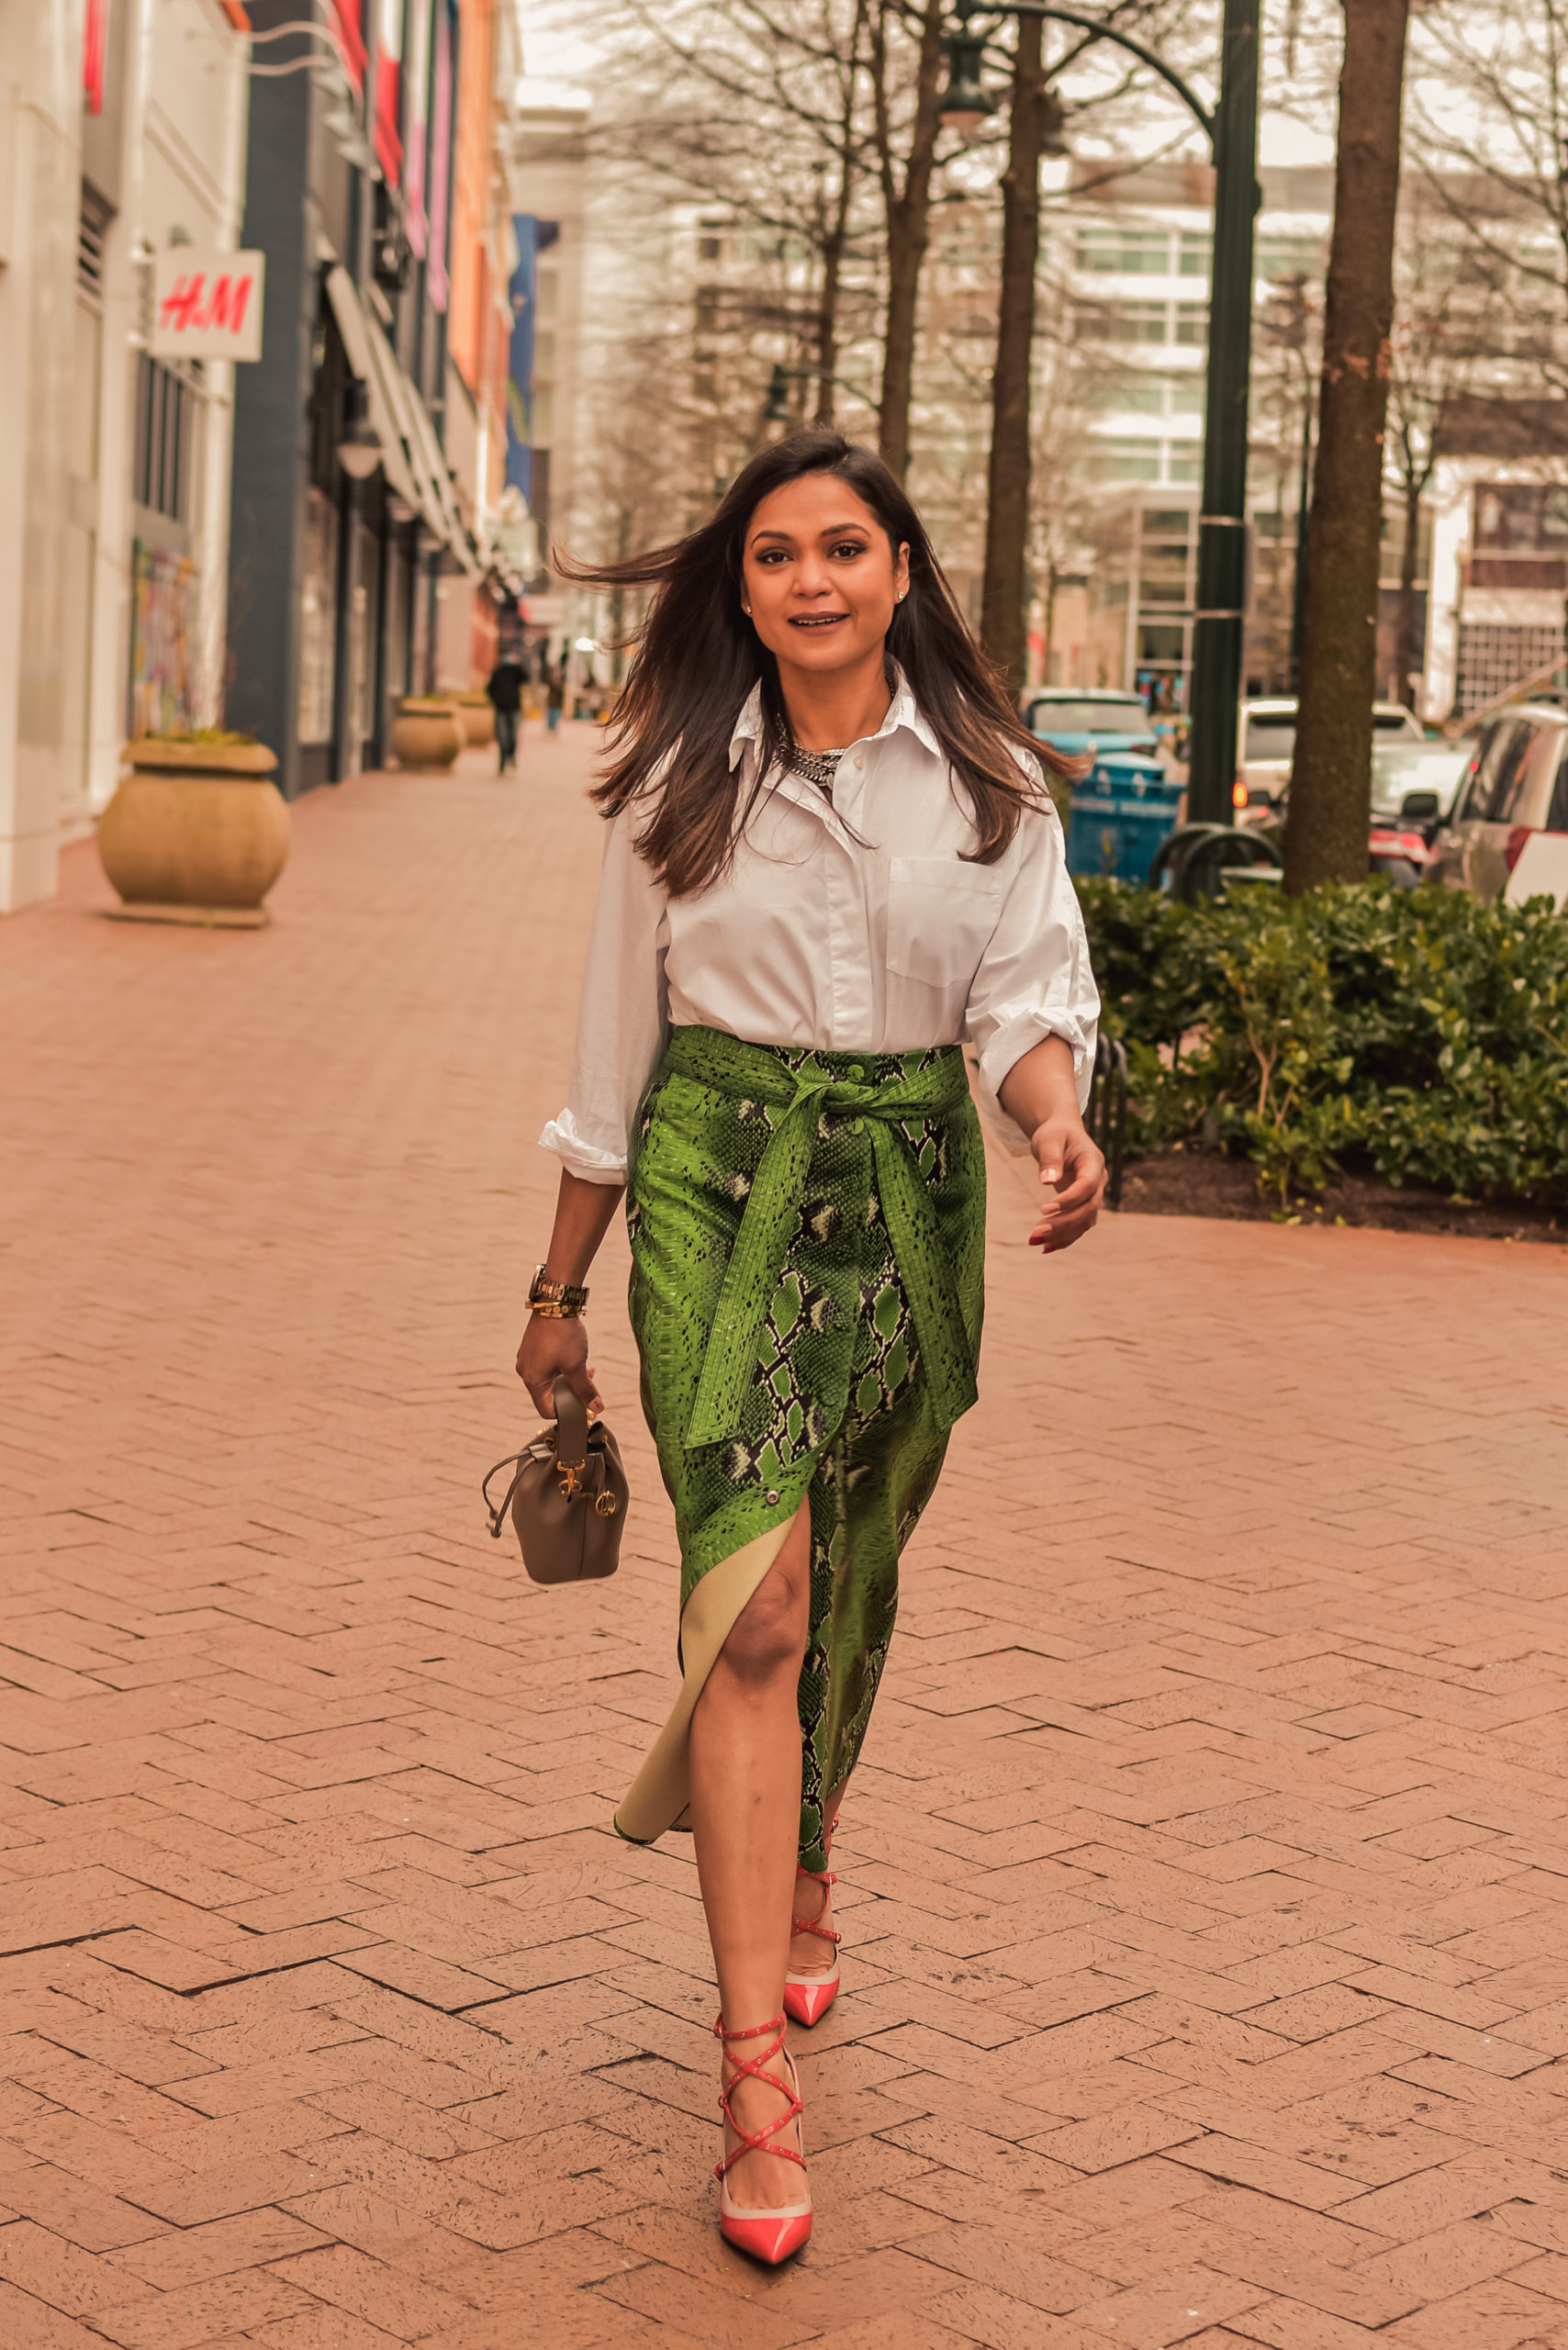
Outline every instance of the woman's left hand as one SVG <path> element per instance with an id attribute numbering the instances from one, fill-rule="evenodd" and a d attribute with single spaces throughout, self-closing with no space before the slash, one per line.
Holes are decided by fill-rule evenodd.
<path id="1" fill-rule="evenodd" d="M 1104 1193 L 1106 1173 L 1104 1158 L 1078 1119 L 1048 1118 L 1034 1131 L 1030 1140 L 1043 1185 L 1055 1186 L 1055 1197 L 1045 1200 L 1029 1244 L 1049 1254 L 1070 1246 L 1094 1225 Z"/>

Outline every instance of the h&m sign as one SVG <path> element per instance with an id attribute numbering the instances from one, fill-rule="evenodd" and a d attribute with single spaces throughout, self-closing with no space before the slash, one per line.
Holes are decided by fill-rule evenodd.
<path id="1" fill-rule="evenodd" d="M 153 316 L 149 349 L 155 357 L 256 361 L 261 359 L 264 254 L 262 251 L 206 252 L 185 244 L 162 250 L 156 257 Z"/>

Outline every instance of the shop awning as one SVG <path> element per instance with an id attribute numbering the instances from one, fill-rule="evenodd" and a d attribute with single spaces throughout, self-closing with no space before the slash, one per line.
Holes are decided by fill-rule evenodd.
<path id="1" fill-rule="evenodd" d="M 415 386 L 408 382 L 409 402 L 415 431 L 423 448 L 427 469 L 440 503 L 447 542 L 469 575 L 476 580 L 484 575 L 474 554 L 457 499 L 456 487 L 425 402 Z"/>
<path id="2" fill-rule="evenodd" d="M 381 447 L 387 488 L 422 520 L 434 537 L 448 545 L 466 570 L 476 570 L 457 506 L 454 488 L 432 424 L 419 392 L 399 364 L 391 344 L 378 323 L 366 313 L 348 269 L 338 263 L 327 274 L 326 289 L 352 369 L 366 388 L 371 423 Z"/>

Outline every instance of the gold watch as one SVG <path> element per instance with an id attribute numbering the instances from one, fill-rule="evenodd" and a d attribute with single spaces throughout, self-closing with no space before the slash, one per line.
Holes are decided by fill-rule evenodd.
<path id="1" fill-rule="evenodd" d="M 545 1278 L 544 1267 L 542 1262 L 536 1269 L 527 1301 L 530 1310 L 547 1318 L 577 1318 L 582 1315 L 586 1307 L 589 1292 L 586 1286 L 549 1281 Z"/>

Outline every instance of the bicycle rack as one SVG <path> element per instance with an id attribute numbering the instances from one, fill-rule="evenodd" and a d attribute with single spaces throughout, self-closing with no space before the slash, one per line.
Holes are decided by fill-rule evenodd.
<path id="1" fill-rule="evenodd" d="M 1097 1043 L 1086 1122 L 1087 1130 L 1105 1158 L 1107 1169 L 1107 1201 L 1112 1209 L 1119 1209 L 1122 1196 L 1127 1099 L 1127 1067 L 1126 1051 L 1122 1042 L 1101 1035 Z"/>

